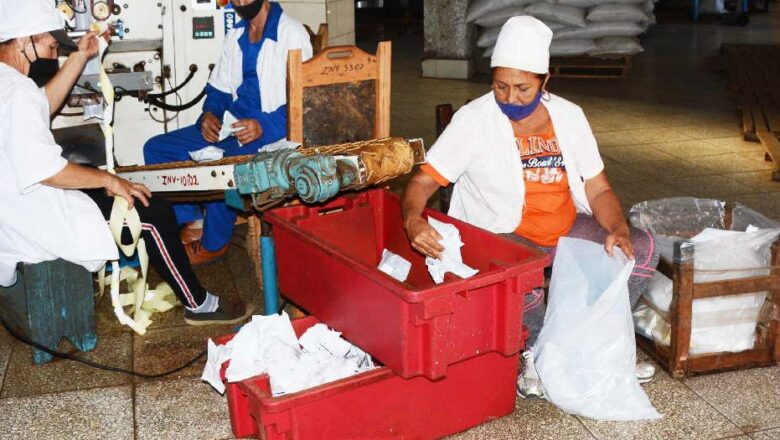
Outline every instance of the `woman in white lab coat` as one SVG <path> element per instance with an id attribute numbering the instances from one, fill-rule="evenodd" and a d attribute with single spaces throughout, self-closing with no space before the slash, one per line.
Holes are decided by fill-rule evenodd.
<path id="1" fill-rule="evenodd" d="M 26 0 L 22 2 L 0 0 L 0 207 L 0 287 L 15 284 L 17 263 L 36 263 L 60 258 L 79 264 L 92 271 L 98 270 L 108 260 L 118 259 L 117 247 L 106 223 L 115 196 L 121 197 L 138 209 L 151 264 L 171 286 L 185 307 L 185 320 L 192 325 L 241 321 L 252 312 L 246 304 L 223 301 L 203 288 L 193 273 L 178 237 L 178 228 L 171 208 L 162 200 L 152 201 L 150 192 L 144 185 L 133 183 L 104 171 L 71 163 L 61 157 L 62 149 L 55 142 L 49 127 L 50 118 L 62 105 L 87 61 L 98 53 L 98 35 L 89 33 L 76 44 L 66 36 L 63 15 L 48 0 Z M 59 48 L 74 50 L 60 70 L 57 57 Z"/>
<path id="2" fill-rule="evenodd" d="M 583 111 L 579 106 L 546 91 L 552 30 L 532 16 L 512 17 L 501 29 L 491 60 L 493 71 L 492 91 L 462 107 L 428 153 L 427 162 L 408 184 L 403 197 L 403 215 L 405 228 L 413 247 L 427 256 L 438 257 L 443 250 L 438 241 L 440 237 L 421 215 L 428 199 L 441 187 L 454 183 L 454 190 L 448 215 L 552 253 L 560 237 L 574 237 L 602 243 L 609 254 L 617 247 L 630 258 L 636 258 L 636 266 L 629 282 L 630 298 L 633 306 L 637 303 L 655 269 L 659 257 L 650 233 L 628 227 L 619 201 L 609 185 L 595 139 Z M 542 326 L 545 312 L 544 290 L 538 289 L 526 297 L 524 321 L 530 332 L 527 346 L 531 348 Z M 525 354 L 527 370 L 518 380 L 518 393 L 522 396 L 542 397 L 543 391 L 534 372 L 532 355 L 529 349 Z M 637 372 L 641 379 L 651 378 L 654 371 L 649 365 L 642 365 Z"/>

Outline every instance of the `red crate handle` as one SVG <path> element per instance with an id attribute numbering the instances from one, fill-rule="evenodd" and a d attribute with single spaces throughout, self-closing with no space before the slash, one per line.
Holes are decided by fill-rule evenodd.
<path id="1" fill-rule="evenodd" d="M 335 200 L 325 205 L 319 206 L 312 206 L 308 207 L 309 218 L 310 217 L 325 215 L 335 212 L 347 211 L 353 209 L 355 205 L 355 199 L 348 197 L 344 197 Z"/>

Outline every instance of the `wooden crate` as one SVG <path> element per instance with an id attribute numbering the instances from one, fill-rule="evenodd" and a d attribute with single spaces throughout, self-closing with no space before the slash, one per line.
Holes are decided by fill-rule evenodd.
<path id="1" fill-rule="evenodd" d="M 632 57 L 628 56 L 603 57 L 577 56 L 575 57 L 553 57 L 550 61 L 550 72 L 552 76 L 562 77 L 585 78 L 621 78 L 626 77 L 630 74 Z"/>
<path id="2" fill-rule="evenodd" d="M 780 318 L 777 314 L 780 309 L 780 271 L 777 267 L 780 261 L 777 242 L 772 247 L 772 268 L 769 275 L 722 281 L 699 283 L 694 282 L 694 245 L 684 240 L 675 244 L 674 261 L 661 260 L 658 270 L 673 279 L 673 297 L 670 307 L 669 318 L 671 326 L 671 344 L 667 347 L 637 334 L 636 339 L 637 345 L 649 354 L 676 379 L 697 374 L 733 369 L 768 366 L 780 363 Z M 773 313 L 763 314 L 757 326 L 755 345 L 753 349 L 734 353 L 726 352 L 695 355 L 689 355 L 692 318 L 693 299 L 728 296 L 761 291 L 768 291 L 767 300 L 774 304 Z"/>

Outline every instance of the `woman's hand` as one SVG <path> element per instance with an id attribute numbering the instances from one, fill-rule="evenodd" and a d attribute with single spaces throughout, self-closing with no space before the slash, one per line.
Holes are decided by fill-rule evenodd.
<path id="1" fill-rule="evenodd" d="M 95 31 L 89 31 L 79 39 L 77 43 L 78 51 L 77 53 L 83 56 L 88 60 L 99 54 L 99 38 L 109 39 L 111 37 L 106 33 L 100 35 Z"/>
<path id="2" fill-rule="evenodd" d="M 105 188 L 109 196 L 118 196 L 124 198 L 128 204 L 128 209 L 133 210 L 134 200 L 136 197 L 145 207 L 149 206 L 148 198 L 153 197 L 150 191 L 145 185 L 138 183 L 134 183 L 120 177 L 111 174 Z"/>
<path id="3" fill-rule="evenodd" d="M 201 118 L 201 132 L 204 139 L 209 142 L 215 143 L 219 141 L 219 133 L 221 129 L 222 122 L 214 114 L 210 112 L 205 112 Z"/>
<path id="4" fill-rule="evenodd" d="M 615 246 L 619 247 L 629 259 L 634 259 L 634 250 L 630 238 L 630 233 L 627 225 L 616 231 L 608 234 L 605 241 L 604 247 L 609 256 L 613 256 Z"/>
<path id="5" fill-rule="evenodd" d="M 248 144 L 258 139 L 262 136 L 263 132 L 259 122 L 255 119 L 241 119 L 234 123 L 230 126 L 235 129 L 241 129 L 234 133 L 236 137 L 242 145 Z"/>
<path id="6" fill-rule="evenodd" d="M 406 232 L 413 248 L 426 256 L 438 259 L 440 258 L 444 250 L 443 246 L 439 242 L 442 238 L 438 232 L 426 221 L 421 217 L 416 217 L 409 220 L 405 226 Z"/>

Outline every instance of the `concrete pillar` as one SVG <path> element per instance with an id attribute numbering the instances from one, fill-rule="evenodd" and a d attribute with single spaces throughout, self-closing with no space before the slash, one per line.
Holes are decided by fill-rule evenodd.
<path id="1" fill-rule="evenodd" d="M 466 23 L 466 14 L 468 7 L 469 0 L 424 0 L 424 59 L 422 63 L 423 77 L 468 79 L 474 74 L 473 58 L 474 54 L 475 26 Z"/>

